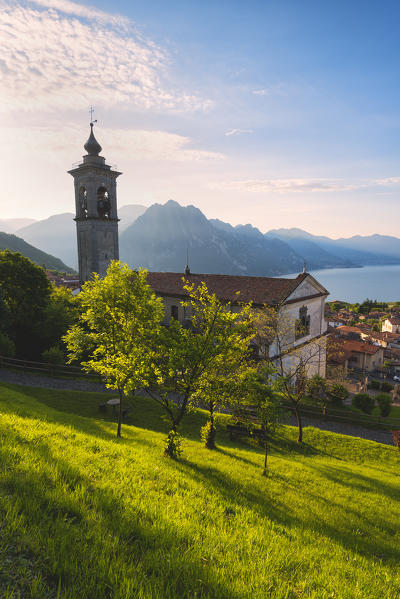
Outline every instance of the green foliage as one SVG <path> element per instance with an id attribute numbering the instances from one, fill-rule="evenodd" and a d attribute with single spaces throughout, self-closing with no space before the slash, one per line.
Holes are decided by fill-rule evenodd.
<path id="1" fill-rule="evenodd" d="M 372 389 L 375 390 L 379 390 L 381 385 L 380 381 L 375 380 L 371 380 L 368 386 Z"/>
<path id="2" fill-rule="evenodd" d="M 388 304 L 385 302 L 379 302 L 375 300 L 371 300 L 367 298 L 367 299 L 362 302 L 359 307 L 359 313 L 367 315 L 372 311 L 383 311 L 388 309 Z"/>
<path id="3" fill-rule="evenodd" d="M 57 346 L 54 346 L 46 350 L 42 354 L 42 358 L 44 362 L 54 365 L 65 365 L 65 354 L 63 350 Z"/>
<path id="4" fill-rule="evenodd" d="M 15 344 L 10 338 L 10 337 L 1 331 L 0 332 L 0 356 L 12 358 L 15 357 L 16 350 L 15 345 Z"/>
<path id="5" fill-rule="evenodd" d="M 230 304 L 223 304 L 214 294 L 210 294 L 204 282 L 197 286 L 187 283 L 183 286 L 188 294 L 188 300 L 181 303 L 191 316 L 191 327 L 185 328 L 176 320 L 172 318 L 168 327 L 164 327 L 154 339 L 154 352 L 158 355 L 157 366 L 147 388 L 148 394 L 161 405 L 170 424 L 170 429 L 175 432 L 190 408 L 200 402 L 208 408 L 211 422 L 217 404 L 222 405 L 230 401 L 237 388 L 236 382 L 242 371 L 246 371 L 249 354 L 249 345 L 254 335 L 252 312 L 249 305 L 242 306 L 240 312 L 230 311 Z M 209 440 L 215 440 L 213 435 Z"/>
<path id="6" fill-rule="evenodd" d="M 392 407 L 392 399 L 390 395 L 386 393 L 380 393 L 375 396 L 375 399 L 378 405 L 380 413 L 382 417 L 386 417 L 390 414 Z"/>
<path id="7" fill-rule="evenodd" d="M 200 430 L 200 436 L 203 443 L 205 447 L 212 450 L 215 446 L 216 427 L 214 423 L 208 420 L 204 426 Z"/>
<path id="8" fill-rule="evenodd" d="M 122 398 L 137 388 L 146 387 L 154 373 L 158 381 L 157 349 L 154 340 L 159 333 L 164 311 L 162 300 L 156 297 L 146 280 L 147 273 L 143 271 L 136 272 L 118 261 L 113 261 L 108 268 L 107 275 L 102 279 L 95 273 L 93 279 L 84 285 L 79 296 L 80 314 L 80 323 L 69 330 L 65 338 L 69 354 L 69 361 L 78 360 L 86 354 L 90 357 L 81 363 L 87 371 L 95 371 L 103 377 L 108 388 L 117 389 L 120 395 L 120 407 L 117 433 L 120 437 L 122 416 Z"/>
<path id="9" fill-rule="evenodd" d="M 164 456 L 174 459 L 178 459 L 182 453 L 182 448 L 181 446 L 182 442 L 182 438 L 179 433 L 173 430 L 170 430 L 167 437 L 165 441 Z"/>
<path id="10" fill-rule="evenodd" d="M 42 330 L 45 319 L 45 312 L 50 300 L 51 286 L 43 269 L 20 254 L 6 250 L 0 252 L 0 285 L 2 300 L 7 311 L 7 320 L 4 327 L 6 333 L 15 344 L 17 357 L 37 359 L 46 347 L 43 343 Z"/>
<path id="11" fill-rule="evenodd" d="M 327 396 L 330 401 L 335 404 L 341 405 L 343 401 L 349 397 L 349 392 L 346 387 L 339 383 L 331 383 L 328 387 L 327 392 Z"/>
<path id="12" fill-rule="evenodd" d="M 384 381 L 383 381 L 381 385 L 381 390 L 384 392 L 389 392 L 393 390 L 393 386 L 390 382 Z"/>
<path id="13" fill-rule="evenodd" d="M 355 395 L 354 396 L 352 402 L 353 407 L 354 407 L 364 412 L 364 413 L 371 414 L 375 406 L 375 399 L 366 393 L 360 393 Z"/>
<path id="14" fill-rule="evenodd" d="M 283 427 L 270 443 L 268 480 L 259 475 L 263 450 L 250 440 L 230 442 L 224 430 L 228 417 L 221 414 L 219 426 L 220 452 L 205 451 L 199 438 L 199 430 L 206 420 L 206 414 L 194 410 L 182 424 L 186 460 L 159 460 L 167 430 L 157 403 L 136 397 L 135 426 L 126 426 L 124 439 L 115 439 L 112 413 L 99 415 L 98 404 L 108 398 L 104 394 L 47 390 L 1 384 L 0 389 L 0 520 L 0 597 L 46 599 L 62 599 L 333 599 L 395 599 L 400 587 L 399 558 L 400 514 L 398 498 L 399 453 L 396 448 L 311 428 L 307 428 L 307 445 L 297 446 L 294 427 Z"/>
<path id="15" fill-rule="evenodd" d="M 318 375 L 314 375 L 314 376 L 308 379 L 306 383 L 306 392 L 308 396 L 316 403 L 320 403 L 325 404 L 326 401 L 327 383 L 326 379 Z"/>
<path id="16" fill-rule="evenodd" d="M 41 329 L 41 336 L 43 340 L 43 345 L 48 348 L 61 344 L 63 336 L 67 333 L 68 329 L 78 322 L 79 314 L 79 296 L 74 296 L 69 288 L 52 286 L 50 298 L 44 312 L 44 320 Z"/>

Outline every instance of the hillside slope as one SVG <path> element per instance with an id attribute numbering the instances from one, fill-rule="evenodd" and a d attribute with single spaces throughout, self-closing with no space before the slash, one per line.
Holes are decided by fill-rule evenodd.
<path id="1" fill-rule="evenodd" d="M 19 252 L 37 264 L 51 270 L 57 270 L 61 272 L 71 273 L 75 271 L 67 266 L 59 259 L 38 249 L 17 236 L 12 234 L 8 234 L 0 232 L 0 250 L 8 249 L 15 252 Z"/>
<path id="2" fill-rule="evenodd" d="M 400 557 L 399 453 L 395 448 L 305 428 L 305 445 L 301 449 L 293 442 L 294 432 L 289 426 L 272 444 L 269 478 L 261 477 L 262 451 L 248 443 L 230 442 L 223 430 L 227 416 L 219 416 L 218 451 L 205 450 L 199 442 L 199 429 L 205 418 L 200 411 L 189 416 L 183 429 L 183 457 L 177 462 L 162 457 L 166 426 L 152 400 L 136 398 L 121 440 L 117 438 L 112 413 L 99 415 L 98 403 L 105 400 L 102 394 L 35 389 L 1 384 L 0 512 L 2 527 L 0 542 L 0 596 L 45 599 L 194 599 L 330 599 L 393 599 L 399 596 L 400 576 L 398 565 Z"/>

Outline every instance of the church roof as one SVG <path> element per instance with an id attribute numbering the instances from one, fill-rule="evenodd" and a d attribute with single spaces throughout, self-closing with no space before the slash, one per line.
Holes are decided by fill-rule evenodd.
<path id="1" fill-rule="evenodd" d="M 88 155 L 97 156 L 101 152 L 102 148 L 100 144 L 97 141 L 94 135 L 93 130 L 93 123 L 90 123 L 91 130 L 90 133 L 89 137 L 84 146 L 84 149 L 87 151 Z"/>
<path id="2" fill-rule="evenodd" d="M 262 277 L 207 274 L 190 274 L 184 277 L 182 273 L 161 272 L 148 272 L 147 281 L 156 293 L 167 296 L 184 297 L 188 295 L 187 291 L 183 289 L 184 279 L 196 285 L 205 283 L 210 293 L 214 294 L 222 301 L 251 303 L 261 306 L 265 304 L 272 305 L 282 303 L 299 285 L 304 279 L 310 276 L 306 273 L 299 275 L 294 279 Z M 327 294 L 316 291 L 315 296 Z"/>

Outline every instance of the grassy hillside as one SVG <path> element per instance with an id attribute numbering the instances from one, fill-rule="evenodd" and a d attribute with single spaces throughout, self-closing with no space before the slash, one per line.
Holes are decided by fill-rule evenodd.
<path id="1" fill-rule="evenodd" d="M 399 477 L 400 453 L 394 448 L 306 428 L 304 449 L 299 449 L 294 442 L 295 431 L 288 426 L 275 441 L 270 461 L 271 475 L 266 479 L 260 476 L 262 460 L 260 450 L 247 443 L 229 442 L 220 424 L 219 451 L 204 450 L 199 441 L 199 428 L 204 421 L 203 413 L 192 413 L 185 426 L 184 456 L 178 463 L 161 457 L 165 430 L 157 408 L 148 400 L 136 399 L 121 440 L 115 438 L 116 425 L 111 414 L 99 416 L 97 405 L 105 397 L 100 394 L 35 389 L 2 384 L 0 388 L 0 529 L 0 597 L 12 598 L 127 599 L 135 598 L 313 599 L 393 599 L 400 596 L 400 484 Z"/>
<path id="2" fill-rule="evenodd" d="M 74 273 L 75 271 L 63 263 L 60 259 L 53 256 L 42 251 L 28 243 L 21 238 L 15 235 L 2 232 L 0 232 L 0 250 L 4 250 L 8 249 L 14 252 L 19 252 L 26 257 L 30 259 L 35 263 L 45 268 L 61 272 Z"/>

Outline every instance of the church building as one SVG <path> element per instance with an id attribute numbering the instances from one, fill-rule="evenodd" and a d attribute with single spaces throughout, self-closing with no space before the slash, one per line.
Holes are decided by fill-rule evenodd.
<path id="1" fill-rule="evenodd" d="M 285 331 L 284 343 L 275 340 L 268 348 L 270 359 L 281 364 L 286 371 L 301 360 L 307 365 L 306 374 L 325 376 L 326 368 L 326 340 L 327 324 L 324 317 L 325 300 L 329 292 L 306 271 L 294 278 L 279 278 L 206 274 L 192 274 L 187 265 L 185 273 L 148 272 L 148 282 L 158 296 L 162 297 L 165 307 L 165 324 L 173 317 L 183 323 L 190 322 L 190 315 L 180 303 L 187 298 L 183 278 L 195 284 L 204 282 L 210 292 L 215 294 L 221 301 L 230 303 L 232 310 L 240 310 L 240 303 L 251 302 L 254 307 L 272 306 L 279 307 L 279 316 Z M 87 153 L 80 164 L 68 172 L 74 177 L 75 191 L 75 201 L 80 285 L 89 280 L 94 272 L 104 277 L 111 261 L 119 258 L 116 180 L 121 173 L 112 169 L 99 154 L 102 150 L 93 133 L 94 122 L 90 122 L 90 136 L 84 146 Z"/>

